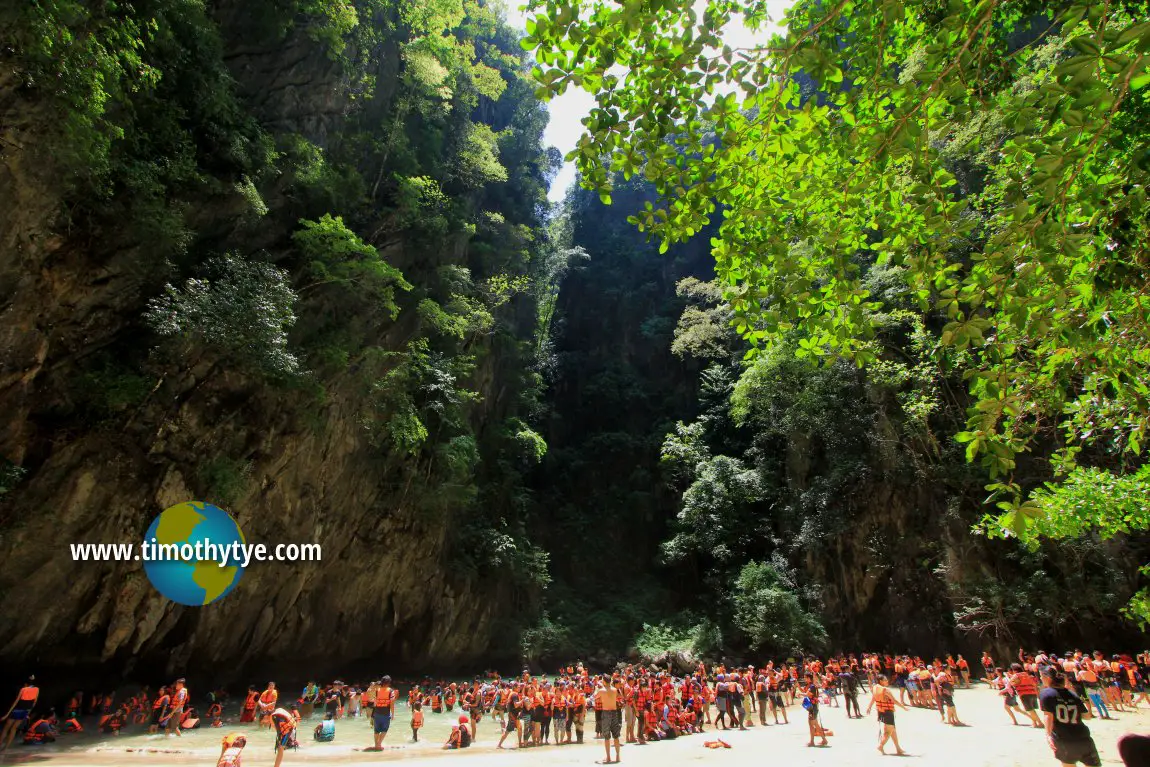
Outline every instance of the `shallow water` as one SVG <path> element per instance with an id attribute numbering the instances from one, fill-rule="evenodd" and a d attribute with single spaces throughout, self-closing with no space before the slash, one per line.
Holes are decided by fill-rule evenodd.
<path id="1" fill-rule="evenodd" d="M 1011 725 L 998 696 L 985 688 L 955 691 L 959 717 L 969 726 L 957 728 L 941 724 L 935 710 L 917 709 L 896 712 L 899 737 L 911 758 L 901 760 L 875 752 L 877 727 L 873 714 L 863 719 L 847 720 L 843 709 L 824 705 L 821 712 L 825 727 L 834 731 L 829 748 L 808 748 L 805 714 L 797 704 L 789 708 L 791 724 L 717 733 L 733 747 L 729 750 L 709 750 L 702 743 L 717 736 L 713 731 L 646 746 L 624 745 L 621 761 L 629 767 L 662 767 L 675 766 L 744 767 L 768 762 L 793 767 L 887 767 L 918 764 L 933 767 L 1052 767 L 1055 763 L 1042 730 Z M 486 717 L 480 723 L 477 744 L 464 752 L 444 751 L 440 748 L 458 714 L 429 714 L 419 745 L 410 743 L 410 712 L 402 701 L 381 754 L 361 751 L 372 742 L 370 723 L 364 719 L 339 720 L 335 742 L 315 743 L 310 734 L 319 717 L 300 725 L 300 750 L 287 753 L 283 767 L 311 762 L 367 766 L 407 759 L 407 767 L 419 767 L 418 760 L 426 760 L 428 767 L 444 767 L 449 762 L 466 760 L 466 767 L 586 767 L 603 758 L 603 746 L 588 729 L 585 745 L 496 751 L 497 729 Z M 250 724 L 237 725 L 234 706 L 227 711 L 232 721 L 223 728 L 197 729 L 178 739 L 142 734 L 143 727 L 134 726 L 118 737 L 89 734 L 62 737 L 56 745 L 40 747 L 16 746 L 0 759 L 0 764 L 26 764 L 47 767 L 211 767 L 217 763 L 222 735 L 236 730 L 250 736 L 243 757 L 244 767 L 271 767 L 274 760 L 273 735 Z M 1117 721 L 1088 721 L 1105 767 L 1123 767 L 1116 753 L 1116 740 L 1123 732 L 1150 732 L 1150 712 L 1144 707 L 1137 713 L 1121 715 Z"/>
<path id="2" fill-rule="evenodd" d="M 249 739 L 245 754 L 273 749 L 275 740 L 272 729 L 258 727 L 255 723 L 239 723 L 240 703 L 232 702 L 225 709 L 222 728 L 213 728 L 206 723 L 177 737 L 164 734 L 147 734 L 148 725 L 127 724 L 117 736 L 106 735 L 97 731 L 97 717 L 82 717 L 84 733 L 60 734 L 54 744 L 24 746 L 18 739 L 3 759 L 3 763 L 33 763 L 64 756 L 129 754 L 158 756 L 166 753 L 173 759 L 194 757 L 195 761 L 215 762 L 223 735 L 232 732 L 242 733 Z M 386 752 L 400 752 L 408 756 L 428 755 L 439 751 L 462 713 L 457 704 L 453 712 L 435 713 L 424 707 L 424 725 L 419 732 L 419 742 L 412 742 L 411 711 L 406 702 L 406 694 L 401 692 L 384 746 Z M 323 719 L 322 711 L 316 711 L 310 718 L 301 721 L 297 734 L 302 751 L 306 748 L 309 758 L 346 757 L 354 750 L 373 745 L 373 730 L 370 718 L 363 716 L 340 718 L 336 724 L 336 740 L 326 743 L 315 742 L 312 731 Z M 500 733 L 498 724 L 491 716 L 483 716 L 477 724 L 477 739 L 497 741 Z M 207 709 L 205 705 L 196 707 L 199 713 Z M 515 735 L 511 734 L 508 741 L 514 745 Z"/>

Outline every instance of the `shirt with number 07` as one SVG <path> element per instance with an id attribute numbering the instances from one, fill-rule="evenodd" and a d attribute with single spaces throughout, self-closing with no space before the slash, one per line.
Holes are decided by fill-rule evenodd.
<path id="1" fill-rule="evenodd" d="M 1053 714 L 1052 737 L 1059 740 L 1082 740 L 1090 737 L 1089 729 L 1083 722 L 1084 716 L 1090 712 L 1087 706 L 1080 698 L 1068 689 L 1047 687 L 1039 692 L 1039 705 L 1042 711 Z"/>

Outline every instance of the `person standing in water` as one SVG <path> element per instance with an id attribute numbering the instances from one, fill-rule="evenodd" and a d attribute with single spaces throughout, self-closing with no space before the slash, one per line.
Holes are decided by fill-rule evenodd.
<path id="1" fill-rule="evenodd" d="M 373 713 L 374 746 L 368 750 L 375 751 L 382 751 L 382 744 L 389 730 L 398 693 L 391 686 L 392 680 L 390 676 L 384 676 L 380 681 L 376 690 Z"/>
<path id="2" fill-rule="evenodd" d="M 600 686 L 596 693 L 596 701 L 601 712 L 601 727 L 606 757 L 603 764 L 619 763 L 620 759 L 620 752 L 621 720 L 619 708 L 619 692 L 610 676 L 605 674 Z M 615 759 L 611 760 L 611 750 L 612 740 L 615 748 Z"/>
<path id="3" fill-rule="evenodd" d="M 870 702 L 867 711 L 868 716 L 873 707 L 877 709 L 877 715 L 882 729 L 878 746 L 878 751 L 885 755 L 884 746 L 889 739 L 894 742 L 897 755 L 904 755 L 898 740 L 895 724 L 894 709 L 896 705 L 907 711 L 906 705 L 894 697 L 887 687 L 889 680 L 885 675 L 880 675 L 876 684 L 872 686 Z"/>
<path id="4" fill-rule="evenodd" d="M 275 708 L 269 716 L 274 728 L 276 738 L 274 767 L 280 767 L 283 759 L 286 748 L 290 747 L 295 739 L 296 719 L 293 713 L 283 708 Z"/>
<path id="5" fill-rule="evenodd" d="M 315 706 L 320 694 L 320 690 L 314 681 L 309 681 L 303 690 L 301 696 L 301 716 L 305 719 L 310 719 L 314 711 Z"/>
<path id="6" fill-rule="evenodd" d="M 6 750 L 11 744 L 21 723 L 28 719 L 39 697 L 39 690 L 35 683 L 35 676 L 30 676 L 26 684 L 19 691 L 15 700 L 6 713 L 4 726 L 0 736 L 0 750 Z"/>
<path id="7" fill-rule="evenodd" d="M 269 728 L 273 727 L 272 715 L 278 700 L 278 693 L 274 682 L 268 682 L 267 688 L 259 697 L 257 703 L 259 715 L 259 725 L 261 729 L 265 727 Z"/>
<path id="8" fill-rule="evenodd" d="M 189 699 L 189 691 L 185 685 L 185 680 L 181 678 L 175 682 L 170 702 L 166 731 L 169 736 L 174 733 L 177 737 L 181 736 L 180 724 L 183 717 L 184 708 Z"/>

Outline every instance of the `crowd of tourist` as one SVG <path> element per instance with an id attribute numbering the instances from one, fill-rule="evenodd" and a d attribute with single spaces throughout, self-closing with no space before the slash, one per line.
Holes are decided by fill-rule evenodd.
<path id="1" fill-rule="evenodd" d="M 359 686 L 338 680 L 323 686 L 308 681 L 298 696 L 283 701 L 275 684 L 249 688 L 239 708 L 238 722 L 274 732 L 278 767 L 289 749 L 298 747 L 297 730 L 304 721 L 322 715 L 312 734 L 317 742 L 334 740 L 338 720 L 364 718 L 371 724 L 372 740 L 362 751 L 381 751 L 399 705 L 408 707 L 411 741 L 418 742 L 426 713 L 455 716 L 443 749 L 467 749 L 490 730 L 496 748 L 535 748 L 583 743 L 589 732 L 604 745 L 605 763 L 618 763 L 622 744 L 649 744 L 693 735 L 791 723 L 791 710 L 797 703 L 805 715 L 808 747 L 827 747 L 834 732 L 824 725 L 823 710 L 842 707 L 848 719 L 860 719 L 875 710 L 880 725 L 878 751 L 904 754 L 895 724 L 895 709 L 913 707 L 936 711 L 942 724 L 961 727 L 954 691 L 984 683 L 1001 695 L 1005 712 L 1014 724 L 1045 728 L 1054 755 L 1061 763 L 1099 767 L 1098 755 L 1084 720 L 1097 716 L 1105 719 L 1150 702 L 1150 652 L 1132 656 L 1072 651 L 1059 655 L 1019 652 L 1017 658 L 1001 665 L 984 652 L 977 677 L 962 654 L 931 659 L 885 654 L 844 654 L 824 659 L 808 657 L 757 666 L 698 665 L 690 671 L 626 663 L 607 673 L 594 673 L 578 662 L 547 676 L 526 671 L 512 679 L 489 673 L 466 682 L 426 679 L 405 683 L 403 696 L 388 676 Z M 114 694 L 73 694 L 61 718 L 52 707 L 39 713 L 39 688 L 31 677 L 8 710 L 0 738 L 4 750 L 18 737 L 29 744 L 52 742 L 58 734 L 84 730 L 79 720 L 86 709 L 101 732 L 114 735 L 133 724 L 176 737 L 188 729 L 223 726 L 227 695 L 221 689 L 208 694 L 203 718 L 191 704 L 191 693 L 182 678 L 153 692 L 144 687 L 117 703 Z M 219 767 L 236 767 L 250 735 L 231 733 L 223 739 Z M 730 747 L 722 738 L 703 736 L 707 747 Z M 1132 739 L 1123 746 L 1136 749 L 1146 745 Z"/>

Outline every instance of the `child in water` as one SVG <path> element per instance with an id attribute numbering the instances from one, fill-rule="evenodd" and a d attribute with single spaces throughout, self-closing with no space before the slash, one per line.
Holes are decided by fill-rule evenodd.
<path id="1" fill-rule="evenodd" d="M 321 742 L 330 742 L 334 740 L 335 736 L 335 722 L 334 717 L 330 714 L 326 714 L 324 720 L 314 729 L 314 740 Z"/>
<path id="2" fill-rule="evenodd" d="M 221 753 L 217 763 L 217 767 L 241 767 L 241 754 L 246 744 L 246 739 L 243 735 L 236 733 L 231 733 L 223 738 L 222 743 Z"/>
<path id="3" fill-rule="evenodd" d="M 411 720 L 412 738 L 412 742 L 418 742 L 418 731 L 423 727 L 424 721 L 424 715 L 422 711 L 422 704 L 415 701 L 412 705 L 412 716 Z"/>

